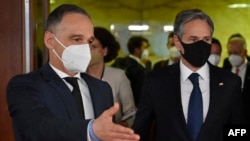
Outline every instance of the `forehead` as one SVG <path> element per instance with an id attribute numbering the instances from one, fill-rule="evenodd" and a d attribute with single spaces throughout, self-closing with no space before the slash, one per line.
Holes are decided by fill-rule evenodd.
<path id="1" fill-rule="evenodd" d="M 60 33 L 66 35 L 73 34 L 77 35 L 81 35 L 87 38 L 93 37 L 93 25 L 90 19 L 90 18 L 85 15 L 78 13 L 68 13 L 64 15 L 60 23 L 58 24 L 57 29 L 58 33 Z"/>
<path id="2" fill-rule="evenodd" d="M 228 46 L 230 48 L 240 49 L 244 48 L 244 46 L 243 42 L 239 37 L 238 39 L 234 39 L 229 41 Z"/>
<path id="3" fill-rule="evenodd" d="M 211 36 L 211 29 L 207 22 L 203 20 L 199 19 L 195 19 L 197 20 L 193 20 L 185 24 L 183 27 L 184 34 L 182 35 L 189 36 L 202 37 Z"/>
<path id="4" fill-rule="evenodd" d="M 220 51 L 221 50 L 220 46 L 216 43 L 212 43 L 211 47 L 211 51 Z"/>

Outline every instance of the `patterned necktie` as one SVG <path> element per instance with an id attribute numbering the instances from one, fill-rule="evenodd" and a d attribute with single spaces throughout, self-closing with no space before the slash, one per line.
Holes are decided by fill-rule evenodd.
<path id="1" fill-rule="evenodd" d="M 73 77 L 67 77 L 65 78 L 64 78 L 67 82 L 73 86 L 73 90 L 72 93 L 74 97 L 75 101 L 76 104 L 78 109 L 79 115 L 81 119 L 85 119 L 84 112 L 83 104 L 81 94 L 77 80 L 77 78 Z"/>
<path id="2" fill-rule="evenodd" d="M 193 85 L 193 90 L 192 90 L 189 102 L 188 111 L 188 121 L 187 123 L 190 134 L 192 138 L 192 141 L 196 141 L 203 123 L 203 103 L 202 98 L 201 91 L 199 87 L 199 83 L 198 78 L 199 78 L 199 74 L 195 73 L 192 73 L 189 77 L 189 78 Z"/>

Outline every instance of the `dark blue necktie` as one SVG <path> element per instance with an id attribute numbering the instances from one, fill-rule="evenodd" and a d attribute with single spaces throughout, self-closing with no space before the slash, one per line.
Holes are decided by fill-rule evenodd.
<path id="1" fill-rule="evenodd" d="M 192 73 L 189 77 L 189 78 L 193 85 L 193 90 L 192 90 L 189 102 L 188 111 L 188 121 L 187 123 L 188 127 L 192 140 L 192 141 L 196 141 L 203 123 L 203 105 L 201 91 L 199 87 L 199 83 L 198 78 L 199 78 L 199 74 L 195 73 Z"/>
<path id="2" fill-rule="evenodd" d="M 82 98 L 79 86 L 77 80 L 77 78 L 75 77 L 66 77 L 65 80 L 70 84 L 73 86 L 73 90 L 72 93 L 74 97 L 75 101 L 76 104 L 78 109 L 79 115 L 81 119 L 85 119 L 84 116 L 85 118 L 84 114 L 84 110 L 83 105 Z"/>

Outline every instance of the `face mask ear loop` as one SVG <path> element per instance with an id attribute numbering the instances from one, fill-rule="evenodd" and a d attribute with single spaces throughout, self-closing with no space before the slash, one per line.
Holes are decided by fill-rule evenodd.
<path id="1" fill-rule="evenodd" d="M 58 58 L 59 59 L 63 62 L 62 58 L 58 55 L 54 49 L 51 50 L 54 52 L 54 53 Z"/>
<path id="2" fill-rule="evenodd" d="M 54 37 L 57 42 L 64 48 L 66 48 L 65 45 L 62 44 L 57 38 L 53 33 L 53 35 Z"/>
<path id="3" fill-rule="evenodd" d="M 54 37 L 57 42 L 65 49 L 67 48 L 57 39 L 57 38 L 53 33 L 53 35 Z M 58 58 L 59 59 L 63 62 L 62 58 L 58 55 L 54 49 L 52 49 L 52 50 Z"/>

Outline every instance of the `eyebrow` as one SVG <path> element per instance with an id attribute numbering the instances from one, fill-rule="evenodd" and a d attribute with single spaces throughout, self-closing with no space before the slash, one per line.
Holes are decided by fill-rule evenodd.
<path id="1" fill-rule="evenodd" d="M 75 35 L 70 35 L 69 38 L 82 37 L 83 38 L 85 36 L 78 34 L 73 34 Z"/>

